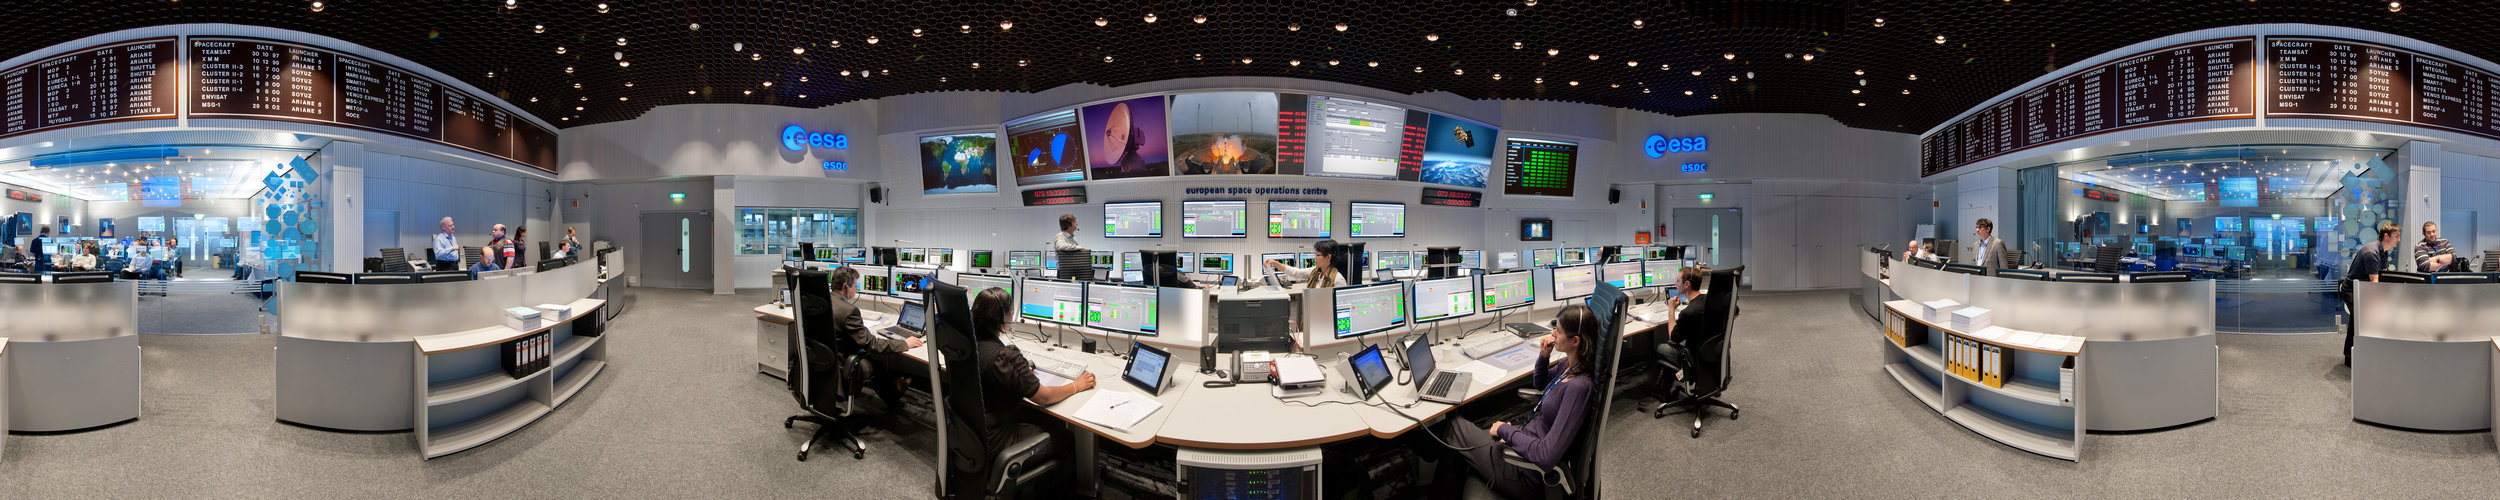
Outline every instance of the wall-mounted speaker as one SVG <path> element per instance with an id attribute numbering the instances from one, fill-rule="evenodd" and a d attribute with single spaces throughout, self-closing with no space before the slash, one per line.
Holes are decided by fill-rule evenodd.
<path id="1" fill-rule="evenodd" d="M 1609 204 L 1616 204 L 1620 203 L 1621 194 L 1619 189 L 1609 188 L 1608 200 Z"/>
<path id="2" fill-rule="evenodd" d="M 880 187 L 873 186 L 868 188 L 869 201 L 872 203 L 880 204 L 884 203 L 884 190 Z"/>

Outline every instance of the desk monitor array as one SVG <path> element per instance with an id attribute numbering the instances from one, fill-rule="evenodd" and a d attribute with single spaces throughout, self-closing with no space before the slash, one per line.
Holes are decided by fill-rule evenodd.
<path id="1" fill-rule="evenodd" d="M 1622 289 L 1635 289 L 1648 286 L 1644 274 L 1644 264 L 1639 260 L 1610 262 L 1599 266 L 1600 271 L 1599 280 L 1606 283 Z"/>
<path id="2" fill-rule="evenodd" d="M 1229 275 L 1235 272 L 1234 261 L 1234 255 L 1229 253 L 1201 253 L 1197 255 L 1199 272 L 1210 274 L 1216 274 Z"/>
<path id="3" fill-rule="evenodd" d="M 1018 270 L 1040 269 L 1044 268 L 1044 252 L 1028 250 L 1014 250 L 1009 252 L 1008 263 L 1009 269 Z"/>
<path id="4" fill-rule="evenodd" d="M 992 288 L 1000 289 L 1009 293 L 1011 301 L 1018 288 L 1014 277 L 999 275 L 965 273 L 956 275 L 955 283 L 965 289 L 968 295 L 967 300 L 977 299 L 977 294 Z M 1002 320 L 1011 321 L 1016 314 L 1009 312 Z"/>
<path id="5" fill-rule="evenodd" d="M 1098 282 L 1085 282 L 1083 294 L 1086 307 L 1083 326 L 1109 331 L 1149 336 L 1158 335 L 1160 327 L 1156 288 L 1151 286 Z"/>
<path id="6" fill-rule="evenodd" d="M 933 263 L 941 267 L 951 267 L 955 262 L 953 249 L 933 248 L 928 250 L 929 260 L 935 261 Z"/>
<path id="7" fill-rule="evenodd" d="M 1480 296 L 1477 290 L 1477 276 L 1464 276 L 1451 278 L 1418 281 L 1413 284 L 1412 317 L 1416 323 L 1428 323 L 1465 317 L 1473 314 L 1479 306 Z"/>
<path id="8" fill-rule="evenodd" d="M 904 300 L 922 300 L 926 290 L 936 273 L 934 269 L 910 267 L 892 269 L 891 287 L 888 294 Z"/>
<path id="9" fill-rule="evenodd" d="M 1518 251 L 1498 251 L 1492 270 L 1502 270 L 1517 269 L 1521 268 L 1519 260 L 1520 256 Z"/>
<path id="10" fill-rule="evenodd" d="M 845 263 L 864 263 L 868 262 L 870 258 L 869 249 L 862 247 L 849 247 L 840 249 L 841 255 L 841 261 Z"/>
<path id="11" fill-rule="evenodd" d="M 1378 252 L 1378 257 L 1372 269 L 1398 271 L 1414 269 L 1414 255 L 1408 251 L 1389 250 Z"/>
<path id="12" fill-rule="evenodd" d="M 1558 263 L 1556 256 L 1557 249 L 1543 248 L 1530 250 L 1530 256 L 1529 267 L 1534 268 L 1542 268 L 1556 266 Z"/>
<path id="13" fill-rule="evenodd" d="M 1533 272 L 1529 270 L 1517 270 L 1481 276 L 1480 287 L 1483 299 L 1482 312 L 1497 312 L 1532 305 L 1538 300 L 1534 293 L 1535 285 Z"/>
<path id="14" fill-rule="evenodd" d="M 1466 268 L 1482 269 L 1486 267 L 1482 250 L 1462 250 L 1458 252 L 1459 256 L 1459 261 L 1455 263 L 1461 267 Z M 1516 258 L 1514 252 L 1512 259 Z"/>
<path id="15" fill-rule="evenodd" d="M 1023 281 L 1017 292 L 1019 315 L 1028 320 L 1070 326 L 1078 326 L 1084 323 L 1087 303 L 1085 282 L 1060 279 L 1030 278 Z"/>
<path id="16" fill-rule="evenodd" d="M 989 250 L 970 250 L 969 263 L 968 267 L 978 269 L 986 269 L 994 267 L 994 261 L 993 252 Z"/>
<path id="17" fill-rule="evenodd" d="M 1216 343 L 1219 350 L 1225 353 L 1236 353 L 1246 351 L 1286 352 L 1292 349 L 1292 339 L 1290 330 L 1291 300 L 1286 298 L 1222 300 L 1217 302 L 1217 322 Z"/>
<path id="18" fill-rule="evenodd" d="M 897 251 L 898 257 L 897 262 L 900 264 L 916 264 L 925 262 L 923 253 L 924 249 L 918 248 L 904 248 Z"/>
<path id="19" fill-rule="evenodd" d="M 1177 252 L 1174 265 L 1177 269 L 1177 272 L 1185 274 L 1198 272 L 1199 264 L 1196 252 Z"/>
<path id="20" fill-rule="evenodd" d="M 1553 274 L 1555 282 L 1552 287 L 1553 299 L 1557 301 L 1581 298 L 1592 293 L 1597 282 L 1596 265 L 1584 265 L 1554 267 Z"/>
<path id="21" fill-rule="evenodd" d="M 1684 264 L 1681 260 L 1655 259 L 1643 262 L 1642 280 L 1645 287 L 1660 287 L 1673 288 L 1678 285 L 1674 282 L 1679 276 Z"/>
<path id="22" fill-rule="evenodd" d="M 1371 284 L 1333 288 L 1333 326 L 1334 338 L 1341 339 L 1361 336 L 1405 325 L 1407 320 L 1409 307 L 1406 302 L 1405 285 L 1400 282 L 1380 282 Z"/>
<path id="23" fill-rule="evenodd" d="M 859 274 L 859 281 L 853 285 L 859 293 L 874 295 L 892 295 L 892 272 L 890 267 L 881 265 L 855 265 L 850 267 L 856 270 Z"/>

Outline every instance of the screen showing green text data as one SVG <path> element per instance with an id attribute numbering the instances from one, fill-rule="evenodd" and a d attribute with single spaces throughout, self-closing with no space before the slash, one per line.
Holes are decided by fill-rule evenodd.
<path id="1" fill-rule="evenodd" d="M 1569 197 L 1573 195 L 1577 152 L 1577 145 L 1572 143 L 1529 139 L 1509 139 L 1506 145 L 1505 195 L 1522 195 Z"/>

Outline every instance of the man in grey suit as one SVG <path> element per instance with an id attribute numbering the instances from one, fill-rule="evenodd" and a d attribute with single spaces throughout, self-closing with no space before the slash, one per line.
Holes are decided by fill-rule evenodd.
<path id="1" fill-rule="evenodd" d="M 2003 259 L 2004 242 L 1993 236 L 1993 224 L 1991 220 L 1984 218 L 1976 220 L 1976 242 L 1972 250 L 1972 257 L 1968 260 L 1973 264 L 1989 269 L 2001 269 L 2009 267 Z"/>
<path id="2" fill-rule="evenodd" d="M 829 278 L 834 297 L 839 298 L 826 304 L 836 334 L 848 338 L 851 344 L 859 347 L 867 361 L 864 373 L 848 374 L 858 379 L 872 382 L 865 387 L 874 388 L 890 410 L 900 408 L 900 399 L 905 382 L 895 371 L 879 369 L 885 367 L 901 366 L 898 352 L 923 346 L 922 339 L 915 337 L 892 339 L 875 334 L 866 328 L 859 307 L 852 303 L 858 296 L 857 284 L 859 271 L 848 267 L 834 269 Z"/>

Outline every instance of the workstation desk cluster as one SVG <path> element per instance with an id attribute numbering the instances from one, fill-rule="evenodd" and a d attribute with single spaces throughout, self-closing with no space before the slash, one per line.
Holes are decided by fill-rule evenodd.
<path id="1" fill-rule="evenodd" d="M 1318 395 L 1287 399 L 1276 398 L 1269 383 L 1244 383 L 1229 387 L 1203 387 L 1218 375 L 1200 372 L 1200 347 L 1213 340 L 1212 299 L 1287 297 L 1297 302 L 1297 325 L 1333 325 L 1332 289 L 1261 289 L 1208 291 L 1172 288 L 1159 289 L 1159 310 L 1166 315 L 1162 335 L 1148 337 L 1076 326 L 1036 325 L 1029 321 L 1012 325 L 1006 342 L 1023 350 L 1083 364 L 1100 381 L 1095 388 L 1043 409 L 1073 427 L 1133 450 L 1161 445 L 1175 450 L 1183 460 L 1222 463 L 1239 454 L 1291 454 L 1365 438 L 1394 439 L 1450 414 L 1460 406 L 1418 399 L 1412 383 L 1395 383 L 1364 400 L 1344 391 L 1343 356 L 1377 344 L 1394 371 L 1403 372 L 1395 339 L 1416 333 L 1438 341 L 1431 350 L 1439 367 L 1450 369 L 1481 362 L 1461 352 L 1461 343 L 1481 335 L 1516 335 L 1502 328 L 1505 323 L 1549 324 L 1564 304 L 1581 303 L 1585 296 L 1553 301 L 1551 269 L 1534 270 L 1536 303 L 1497 313 L 1477 312 L 1469 316 L 1344 339 L 1295 327 L 1294 341 L 1301 355 L 1312 356 L 1328 375 L 1327 388 Z M 1114 428 L 1075 416 L 1096 396 L 1109 391 L 1143 393 L 1120 381 L 1131 340 L 1172 351 L 1172 378 L 1153 399 L 1163 407 L 1130 427 Z M 1649 353 L 1645 338 L 1662 325 L 1633 318 L 1661 313 L 1659 301 L 1628 307 L 1622 341 L 1639 348 L 1615 350 L 1627 356 Z M 1517 387 L 1531 376 L 1533 364 L 1479 376 L 1461 400 L 1464 404 Z M 760 330 L 786 336 L 791 310 L 776 303 L 756 308 Z M 1080 438 L 1074 447 L 1081 464 L 1092 460 L 1094 440 Z M 879 314 L 867 320 L 870 331 L 892 324 L 892 314 Z M 1106 346 L 1089 355 L 1076 348 L 1083 338 Z M 909 358 L 928 363 L 929 347 L 907 351 Z M 1078 466 L 1080 482 L 1092 485 L 1093 466 Z M 1634 299 L 1656 299 L 1656 289 L 1633 291 Z M 1218 355 L 1217 366 L 1229 374 L 1232 355 Z M 777 371 L 759 358 L 759 372 Z M 893 300 L 862 295 L 862 302 Z M 1534 350 L 1532 338 L 1519 346 Z M 1633 366 L 1628 358 L 1618 366 Z"/>
<path id="2" fill-rule="evenodd" d="M 561 268 L 442 283 L 373 284 L 279 283 L 277 297 L 283 304 L 275 360 L 275 415 L 278 420 L 311 427 L 347 431 L 415 431 L 418 452 L 429 459 L 472 448 L 521 429 L 570 399 L 606 367 L 608 360 L 602 316 L 607 281 L 596 262 L 587 259 Z M 533 339 L 542 340 L 551 348 L 543 368 L 518 376 L 505 372 L 504 344 Z M 508 325 L 505 308 L 528 308 L 542 304 L 563 306 L 563 314 L 545 313 L 535 324 Z"/>
<path id="3" fill-rule="evenodd" d="M 2162 429 L 2209 420 L 2218 416 L 2219 357 L 2214 335 L 2214 284 L 2209 280 L 2170 282 L 2068 282 L 1963 274 L 1896 262 L 1884 263 L 1883 292 L 1899 298 L 1881 303 L 1885 345 L 1881 362 L 1885 373 L 1926 406 L 1967 429 L 2013 447 L 2051 457 L 2080 461 L 2084 431 L 2140 431 Z M 2002 380 L 1965 377 L 1950 369 L 1947 349 L 1969 343 L 2004 352 L 1994 370 Z M 1928 314 L 1928 303 L 1947 299 L 1960 307 L 1985 308 L 1993 330 Z M 2010 340 L 2022 332 L 2079 338 L 2080 345 L 2051 346 Z"/>
<path id="4" fill-rule="evenodd" d="M 99 283 L 0 284 L 0 302 L 11 305 L 11 314 L 0 325 L 0 375 L 5 375 L 0 426 L 15 432 L 58 432 L 95 428 L 133 420 L 140 416 L 142 395 L 141 349 L 136 330 L 136 282 L 119 281 Z"/>
<path id="5" fill-rule="evenodd" d="M 2382 282 L 2357 281 L 2352 284 L 2351 415 L 2354 420 L 2407 429 L 2434 431 L 2470 431 L 2490 428 L 2493 414 L 2495 362 L 2492 325 L 2500 321 L 2500 284 L 2395 283 L 2382 274 Z"/>

